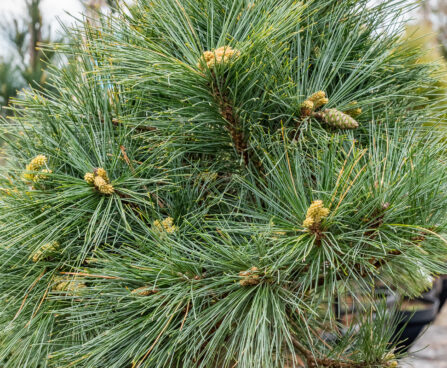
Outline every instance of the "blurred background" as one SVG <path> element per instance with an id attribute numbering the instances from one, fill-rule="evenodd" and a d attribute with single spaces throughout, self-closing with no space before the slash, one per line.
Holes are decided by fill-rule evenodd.
<path id="1" fill-rule="evenodd" d="M 39 89 L 49 86 L 48 69 L 50 65 L 63 66 L 64 62 L 63 56 L 49 51 L 44 52 L 39 48 L 39 44 L 51 44 L 64 42 L 63 31 L 64 26 L 69 27 L 75 25 L 79 20 L 82 14 L 86 14 L 90 17 L 95 17 L 97 10 L 113 9 L 116 4 L 114 0 L 0 0 L 0 12 L 1 16 L 0 25 L 0 115 L 7 116 L 9 111 L 4 107 L 17 97 L 20 90 L 31 87 Z"/>

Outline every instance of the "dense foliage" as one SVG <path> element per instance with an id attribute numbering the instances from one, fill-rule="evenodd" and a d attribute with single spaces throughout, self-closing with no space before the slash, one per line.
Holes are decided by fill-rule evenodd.
<path id="1" fill-rule="evenodd" d="M 437 123 L 439 99 L 422 97 L 417 91 L 430 89 L 436 81 L 430 65 L 418 63 L 419 51 L 401 46 L 402 27 L 395 22 L 403 12 L 403 1 L 381 1 L 379 6 L 368 7 L 367 0 L 319 0 L 315 1 L 269 0 L 139 0 L 129 9 L 119 9 L 96 26 L 87 22 L 83 30 L 72 31 L 70 44 L 63 50 L 72 56 L 68 68 L 52 71 L 53 90 L 46 92 L 26 91 L 13 119 L 3 124 L 9 159 L 0 174 L 0 367 L 5 368 L 81 367 L 86 368 L 198 367 L 397 367 L 391 341 L 395 319 L 375 296 L 375 286 L 387 287 L 404 295 L 416 295 L 430 284 L 430 275 L 442 271 L 447 252 L 445 235 L 447 205 L 444 142 L 424 126 Z M 365 310 L 347 327 L 338 320 L 334 302 L 347 293 L 362 301 Z"/>

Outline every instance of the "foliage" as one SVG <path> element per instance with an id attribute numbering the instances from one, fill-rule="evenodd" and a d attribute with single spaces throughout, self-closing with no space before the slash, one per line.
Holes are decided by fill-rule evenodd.
<path id="1" fill-rule="evenodd" d="M 7 59 L 1 58 L 0 61 L 0 105 L 6 105 L 10 99 L 12 97 L 16 95 L 16 91 L 21 87 L 17 80 L 19 76 L 16 69 L 13 65 L 13 61 L 11 59 Z"/>
<path id="2" fill-rule="evenodd" d="M 442 272 L 447 250 L 445 237 L 447 202 L 446 190 L 445 143 L 423 125 L 438 120 L 437 100 L 418 95 L 417 88 L 430 88 L 435 82 L 431 65 L 417 63 L 420 51 L 402 47 L 403 26 L 396 29 L 395 20 L 406 9 L 402 1 L 387 0 L 372 8 L 367 0 L 294 1 L 290 0 L 160 0 L 155 3 L 138 0 L 132 8 L 103 17 L 99 26 L 86 23 L 83 30 L 72 31 L 70 44 L 60 47 L 71 56 L 67 69 L 52 68 L 52 90 L 25 92 L 12 120 L 3 123 L 9 158 L 0 178 L 0 361 L 3 368 L 77 367 L 81 368 L 206 367 L 333 367 L 395 367 L 391 338 L 396 320 L 373 295 L 378 283 L 405 295 L 418 295 L 429 283 L 430 274 Z M 370 302 L 350 327 L 342 326 L 333 307 L 335 300 L 346 293 Z M 357 122 L 345 131 L 336 118 Z"/>

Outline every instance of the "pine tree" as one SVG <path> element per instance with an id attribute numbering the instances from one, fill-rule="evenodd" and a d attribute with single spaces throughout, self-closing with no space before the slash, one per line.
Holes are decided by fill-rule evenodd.
<path id="1" fill-rule="evenodd" d="M 95 25 L 87 22 L 82 30 L 73 31 L 64 51 L 73 56 L 67 69 L 52 71 L 53 91 L 28 91 L 10 123 L 3 122 L 9 159 L 0 176 L 0 367 L 5 368 L 75 367 L 79 368 L 220 367 L 224 368 L 329 367 L 334 368 L 397 367 L 394 339 L 396 317 L 375 294 L 378 286 L 403 295 L 416 296 L 429 285 L 431 275 L 443 272 L 447 251 L 445 234 L 447 213 L 445 142 L 424 124 L 438 121 L 438 101 L 417 95 L 437 82 L 431 65 L 418 63 L 420 52 L 402 47 L 404 26 L 395 26 L 404 9 L 401 1 L 385 0 L 372 8 L 367 0 L 296 1 L 292 0 L 137 0 L 129 10 L 122 6 Z M 341 323 L 335 305 L 347 295 L 361 301 L 361 308 L 350 325 Z"/>

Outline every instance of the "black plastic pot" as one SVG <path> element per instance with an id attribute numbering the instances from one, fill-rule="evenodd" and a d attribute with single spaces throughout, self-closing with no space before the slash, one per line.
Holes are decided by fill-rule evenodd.
<path id="1" fill-rule="evenodd" d="M 386 306 L 390 309 L 394 307 L 397 302 L 398 298 L 395 293 L 387 289 L 383 288 L 379 288 L 375 290 L 376 299 L 379 300 L 385 299 Z M 339 299 L 337 298 L 334 306 L 337 316 L 340 318 L 345 315 L 355 313 L 362 310 L 362 307 L 358 305 L 359 301 L 354 301 L 352 305 L 347 306 L 343 306 L 339 304 Z"/>
<path id="2" fill-rule="evenodd" d="M 441 289 L 439 296 L 440 303 L 439 310 L 443 307 L 444 304 L 447 299 L 447 275 L 444 275 L 440 277 Z"/>
<path id="3" fill-rule="evenodd" d="M 386 305 L 388 309 L 393 309 L 398 301 L 399 297 L 396 293 L 388 289 L 382 288 L 378 288 L 377 290 L 376 288 L 376 293 L 377 299 L 384 298 L 386 299 Z"/>
<path id="4" fill-rule="evenodd" d="M 412 311 L 399 311 L 399 318 L 400 322 L 397 327 L 395 336 L 393 340 L 399 339 L 399 343 L 397 345 L 397 350 L 400 352 L 404 352 L 408 350 L 425 328 L 427 326 L 435 320 L 439 306 L 439 298 L 423 297 L 412 299 L 426 304 L 426 308 L 422 310 Z M 400 332 L 402 332 L 400 336 L 398 336 Z"/>
<path id="5" fill-rule="evenodd" d="M 432 288 L 422 294 L 422 297 L 427 298 L 438 298 L 442 291 L 442 282 L 441 278 L 437 278 L 433 283 Z"/>

